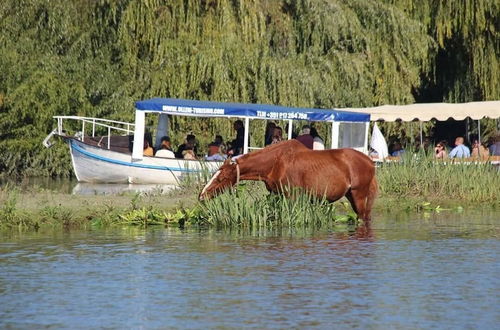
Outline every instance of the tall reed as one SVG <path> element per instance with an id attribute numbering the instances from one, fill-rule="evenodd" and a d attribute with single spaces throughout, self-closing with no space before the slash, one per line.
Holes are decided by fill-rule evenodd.
<path id="1" fill-rule="evenodd" d="M 216 198 L 199 204 L 198 218 L 211 225 L 226 227 L 232 226 L 258 228 L 290 227 L 313 226 L 317 227 L 328 226 L 341 222 L 349 222 L 354 223 L 356 218 L 354 214 L 344 215 L 338 215 L 336 206 L 323 199 L 319 199 L 306 192 L 295 190 L 289 192 L 290 198 L 280 194 L 269 194 L 260 186 L 253 184 L 239 186 L 237 189 L 227 191 Z"/>
<path id="2" fill-rule="evenodd" d="M 466 203 L 488 203 L 498 204 L 500 199 L 500 168 L 487 162 L 470 162 L 446 160 L 442 161 L 437 161 L 421 153 L 415 154 L 408 152 L 403 157 L 401 162 L 387 162 L 380 165 L 377 169 L 377 177 L 381 194 L 386 196 L 411 197 L 417 197 L 460 200 Z"/>

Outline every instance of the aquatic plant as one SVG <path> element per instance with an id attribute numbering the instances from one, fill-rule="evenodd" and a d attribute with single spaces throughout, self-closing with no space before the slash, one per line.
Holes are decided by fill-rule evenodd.
<path id="1" fill-rule="evenodd" d="M 200 210 L 197 215 L 199 221 L 219 227 L 263 227 L 267 228 L 278 227 L 296 227 L 305 226 L 330 227 L 338 223 L 345 222 L 356 223 L 356 217 L 354 213 L 340 215 L 335 204 L 330 203 L 323 199 L 319 199 L 306 192 L 295 190 L 288 192 L 290 198 L 280 194 L 270 194 L 260 185 L 253 183 L 245 183 L 232 190 L 227 191 L 217 197 L 197 205 Z"/>
<path id="2" fill-rule="evenodd" d="M 113 224 L 118 225 L 131 225 L 143 227 L 147 227 L 153 225 L 161 225 L 166 223 L 167 216 L 164 212 L 158 211 L 152 208 L 141 208 L 132 210 L 122 215 L 118 215 L 118 217 Z"/>

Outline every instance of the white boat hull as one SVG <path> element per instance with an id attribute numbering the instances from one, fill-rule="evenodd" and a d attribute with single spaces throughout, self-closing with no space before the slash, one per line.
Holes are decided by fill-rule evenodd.
<path id="1" fill-rule="evenodd" d="M 74 171 L 79 182 L 100 183 L 123 183 L 146 184 L 166 184 L 177 185 L 186 177 L 192 175 L 200 175 L 213 172 L 223 163 L 219 162 L 206 162 L 194 160 L 147 157 L 139 161 L 132 161 L 131 155 L 92 146 L 74 139 L 67 139 L 69 145 Z"/>

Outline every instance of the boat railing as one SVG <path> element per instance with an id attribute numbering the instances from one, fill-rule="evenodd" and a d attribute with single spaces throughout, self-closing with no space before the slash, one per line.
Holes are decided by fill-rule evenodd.
<path id="1" fill-rule="evenodd" d="M 124 133 L 127 135 L 133 134 L 135 128 L 135 124 L 126 122 L 97 118 L 90 117 L 72 116 L 55 116 L 52 118 L 57 119 L 57 126 L 56 131 L 58 135 L 65 135 L 65 132 L 63 128 L 63 120 L 72 120 L 81 121 L 81 134 L 77 133 L 76 137 L 82 141 L 84 141 L 85 133 L 85 128 L 90 126 L 92 129 L 91 137 L 95 137 L 97 127 L 98 128 L 103 128 L 107 130 L 107 139 L 108 141 L 107 146 L 109 150 L 110 146 L 111 135 L 112 131 L 117 131 L 123 134 Z"/>

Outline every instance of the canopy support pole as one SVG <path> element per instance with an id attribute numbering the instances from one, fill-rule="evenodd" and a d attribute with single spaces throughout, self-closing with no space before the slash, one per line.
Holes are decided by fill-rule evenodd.
<path id="1" fill-rule="evenodd" d="M 369 151 L 368 146 L 368 141 L 369 129 L 370 123 L 369 121 L 365 123 L 365 134 L 364 149 L 364 153 L 368 155 Z"/>
<path id="2" fill-rule="evenodd" d="M 413 122 L 409 122 L 410 134 L 410 143 L 413 147 L 415 144 L 415 139 L 413 135 Z"/>
<path id="3" fill-rule="evenodd" d="M 292 139 L 292 135 L 293 129 L 292 124 L 293 126 L 293 122 L 294 121 L 290 120 L 288 122 L 288 133 L 287 131 L 288 136 L 288 140 Z"/>
<path id="4" fill-rule="evenodd" d="M 478 119 L 478 141 L 481 145 L 481 132 L 480 119 Z"/>
<path id="5" fill-rule="evenodd" d="M 338 122 L 332 122 L 331 135 L 331 149 L 337 149 L 339 146 L 339 129 L 340 123 Z"/>
<path id="6" fill-rule="evenodd" d="M 161 144 L 161 138 L 164 136 L 168 136 L 168 115 L 164 113 L 160 113 L 158 120 L 157 129 L 155 140 L 155 146 L 158 150 Z"/>
<path id="7" fill-rule="evenodd" d="M 420 127 L 420 146 L 424 145 L 423 144 L 423 128 L 422 121 L 419 121 Z"/>
<path id="8" fill-rule="evenodd" d="M 244 148 L 243 153 L 246 154 L 248 153 L 249 147 L 249 128 L 250 130 L 249 123 L 249 117 L 245 118 L 244 136 Z"/>
<path id="9" fill-rule="evenodd" d="M 473 120 L 468 117 L 465 119 L 466 127 L 464 134 L 464 138 L 465 137 L 467 141 L 471 142 L 471 136 L 470 131 L 471 127 L 470 127 L 471 125 L 469 120 L 472 120 L 473 123 Z"/>
<path id="10" fill-rule="evenodd" d="M 142 160 L 143 158 L 144 139 L 145 127 L 145 111 L 136 110 L 135 115 L 135 126 L 133 146 L 132 161 Z"/>

